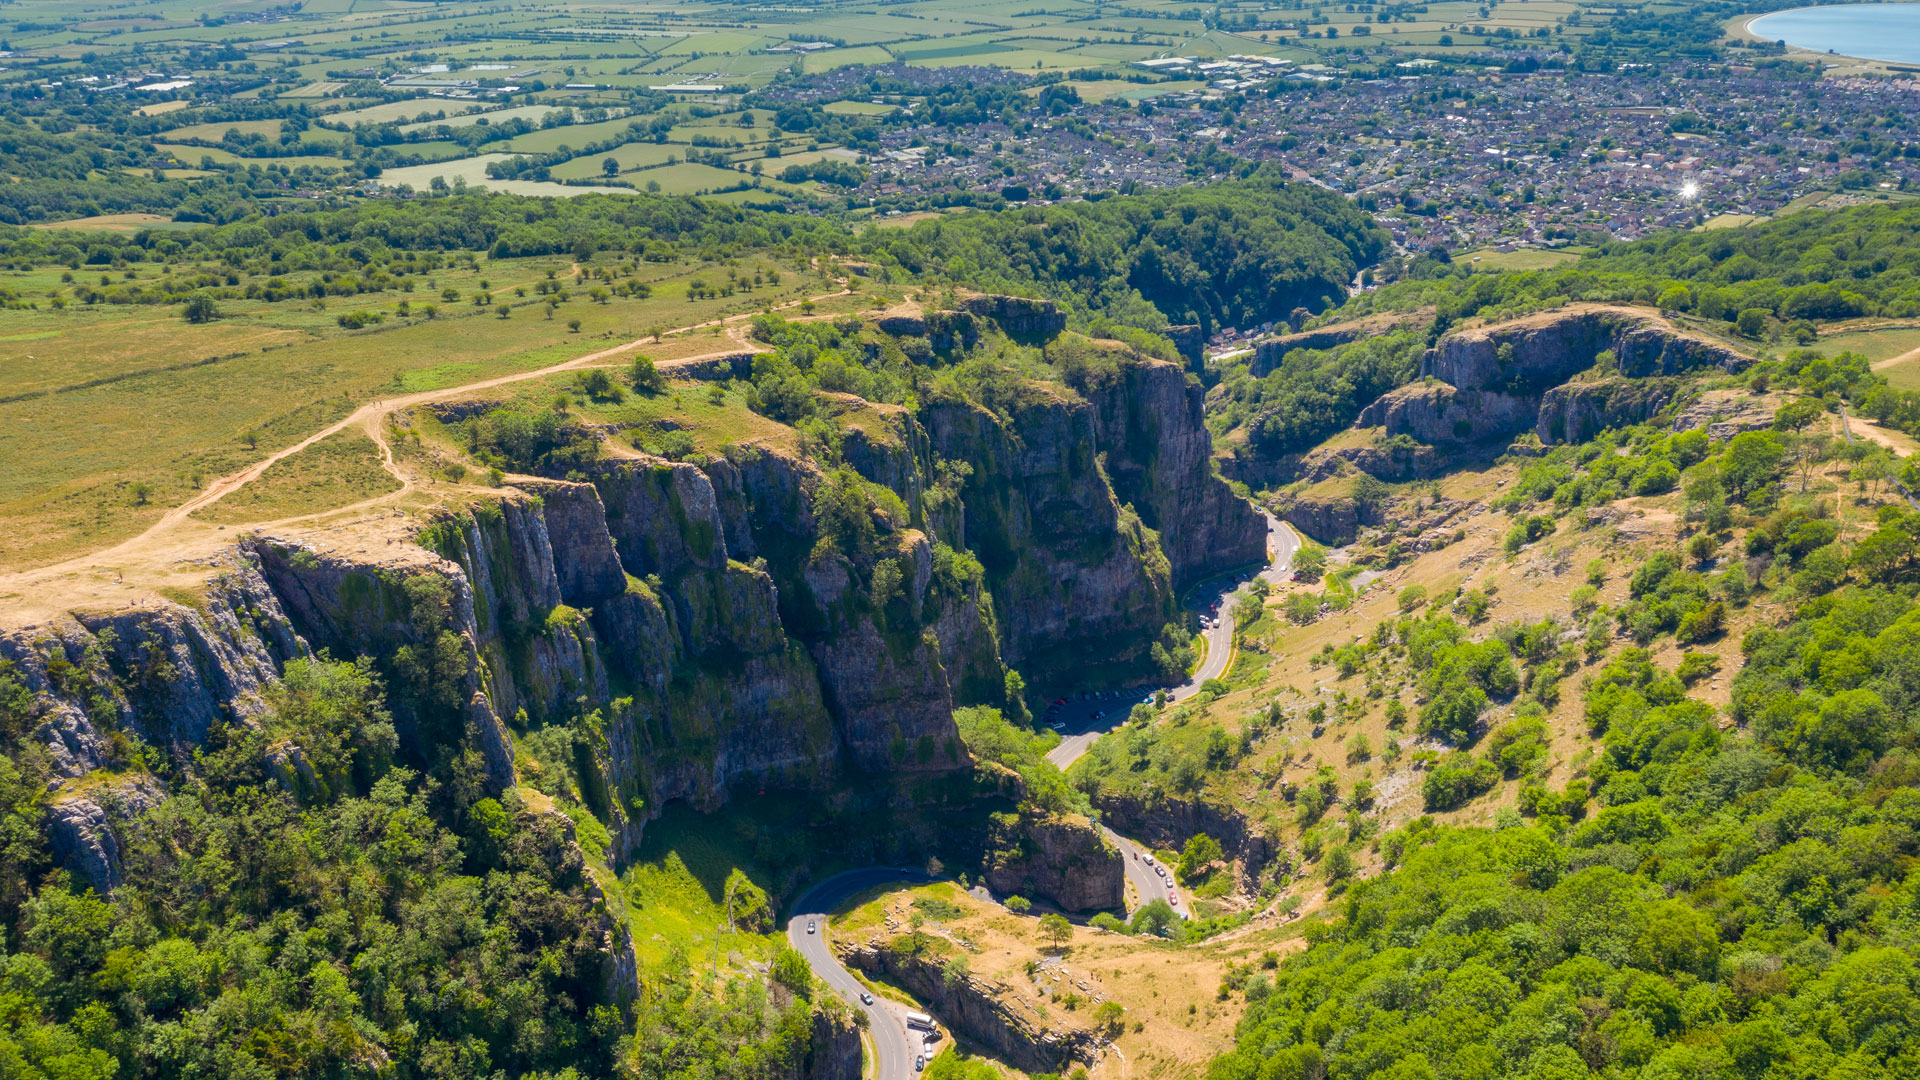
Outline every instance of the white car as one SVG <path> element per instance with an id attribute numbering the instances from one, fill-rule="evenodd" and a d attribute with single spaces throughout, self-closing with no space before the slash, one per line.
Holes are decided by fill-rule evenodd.
<path id="1" fill-rule="evenodd" d="M 861 1001 L 863 1005 L 870 1006 L 874 1005 L 874 998 L 869 992 L 861 991 L 859 995 Z"/>
<path id="2" fill-rule="evenodd" d="M 807 925 L 807 933 L 811 935 L 816 933 L 816 923 L 810 920 Z"/>
<path id="3" fill-rule="evenodd" d="M 1164 867 L 1156 865 L 1155 870 L 1157 875 L 1163 878 L 1167 875 Z"/>

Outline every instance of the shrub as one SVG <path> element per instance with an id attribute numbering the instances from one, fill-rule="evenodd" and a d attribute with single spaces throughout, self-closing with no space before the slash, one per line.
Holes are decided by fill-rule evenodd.
<path id="1" fill-rule="evenodd" d="M 1424 806 L 1429 812 L 1455 809 L 1492 788 L 1499 778 L 1499 768 L 1489 761 L 1464 752 L 1455 752 L 1442 759 L 1425 778 L 1422 788 Z"/>

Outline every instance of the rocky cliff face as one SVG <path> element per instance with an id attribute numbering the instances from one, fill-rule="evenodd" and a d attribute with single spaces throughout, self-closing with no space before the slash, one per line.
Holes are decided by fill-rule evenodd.
<path id="1" fill-rule="evenodd" d="M 1423 372 L 1461 389 L 1499 389 L 1536 394 L 1593 366 L 1600 352 L 1613 351 L 1621 374 L 1632 377 L 1674 374 L 1709 367 L 1736 372 L 1750 361 L 1721 342 L 1682 330 L 1650 311 L 1581 303 L 1487 327 L 1457 332 L 1444 338 L 1423 362 Z"/>
<path id="2" fill-rule="evenodd" d="M 1066 911 L 1077 912 L 1118 909 L 1124 906 L 1124 866 L 1120 851 L 1104 838 L 1091 821 L 1073 814 L 1059 817 L 1024 814 L 997 827 L 989 842 L 992 849 L 986 866 L 985 881 L 994 892 L 1044 898 Z"/>
<path id="3" fill-rule="evenodd" d="M 839 1010 L 829 1011 L 816 1006 L 811 1015 L 811 1034 L 807 1059 L 796 1080 L 861 1080 L 863 1073 L 863 1049 L 859 1029 L 847 1013 Z"/>
<path id="4" fill-rule="evenodd" d="M 1252 505 L 1236 495 L 1212 473 L 1212 438 L 1204 423 L 1204 390 L 1175 365 L 1158 361 L 1142 361 L 1122 367 L 1119 378 L 1077 386 L 1093 408 L 1095 448 L 1106 455 L 1106 470 L 1118 500 L 1135 508 L 1145 525 L 1157 531 L 1172 568 L 1176 589 L 1217 572 L 1263 560 L 1267 529 Z"/>
<path id="5" fill-rule="evenodd" d="M 1642 422 L 1679 396 L 1682 388 L 1671 376 L 1700 369 L 1738 370 L 1748 359 L 1719 342 L 1683 331 L 1649 312 L 1596 305 L 1574 305 L 1561 310 L 1449 335 L 1424 357 L 1424 381 L 1386 393 L 1363 409 L 1356 426 L 1381 426 L 1390 434 L 1406 434 L 1431 443 L 1461 443 L 1505 439 L 1533 429 L 1543 442 L 1580 441 L 1607 427 Z M 1610 350 L 1617 358 L 1611 374 L 1570 383 L 1573 377 L 1594 367 L 1597 357 Z"/>
<path id="6" fill-rule="evenodd" d="M 1004 1002 L 1012 988 L 971 974 L 949 981 L 943 968 L 932 959 L 875 944 L 849 947 L 843 944 L 835 948 L 845 965 L 905 987 L 959 1035 L 990 1050 L 999 1059 L 1027 1072 L 1065 1072 L 1076 1063 L 1095 1064 L 1099 1057 L 1092 1034 L 1083 1029 L 1047 1025 Z"/>
<path id="7" fill-rule="evenodd" d="M 1390 333 L 1418 321 L 1416 317 L 1393 314 L 1384 314 L 1362 319 L 1279 336 L 1256 343 L 1254 354 L 1248 362 L 1250 375 L 1261 378 L 1280 367 L 1292 352 L 1303 350 L 1325 350 L 1374 336 Z"/>
<path id="8" fill-rule="evenodd" d="M 1571 443 L 1584 441 L 1607 429 L 1640 423 L 1654 416 L 1681 395 L 1685 388 L 1682 381 L 1669 378 L 1632 379 L 1609 377 L 1567 383 L 1551 388 L 1543 394 L 1534 429 L 1543 443 Z"/>
<path id="9" fill-rule="evenodd" d="M 1191 836 L 1204 834 L 1218 841 L 1227 855 L 1235 861 L 1244 888 L 1256 888 L 1259 876 L 1276 852 L 1274 841 L 1236 810 L 1203 801 L 1167 797 L 1151 799 L 1096 795 L 1092 801 L 1109 827 L 1128 837 L 1155 848 L 1179 850 Z"/>
<path id="10" fill-rule="evenodd" d="M 1029 669 L 1067 662 L 1093 648 L 1123 654 L 1143 646 L 1172 613 L 1172 568 L 1137 516 L 1125 514 L 1097 465 L 1093 413 L 1085 403 L 1043 390 L 1022 402 L 1009 423 L 969 402 L 940 402 L 923 407 L 921 417 L 938 457 L 969 462 L 974 470 L 964 484 L 964 541 L 985 567 L 999 617 L 1007 661 Z"/>
<path id="11" fill-rule="evenodd" d="M 1357 426 L 1380 426 L 1392 434 L 1406 434 L 1429 443 L 1461 443 L 1506 438 L 1533 428 L 1538 419 L 1540 399 L 1536 396 L 1484 390 L 1462 390 L 1446 383 L 1422 382 L 1389 391 L 1362 409 Z"/>

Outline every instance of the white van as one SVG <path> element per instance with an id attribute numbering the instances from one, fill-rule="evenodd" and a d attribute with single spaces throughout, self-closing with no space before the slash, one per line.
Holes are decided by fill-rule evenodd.
<path id="1" fill-rule="evenodd" d="M 908 1012 L 906 1016 L 906 1023 L 909 1028 L 930 1031 L 938 1030 L 932 1017 L 926 1014 L 917 1012 Z"/>

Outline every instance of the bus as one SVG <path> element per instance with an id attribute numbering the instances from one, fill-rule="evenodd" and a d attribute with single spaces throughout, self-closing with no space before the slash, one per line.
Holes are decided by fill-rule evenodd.
<path id="1" fill-rule="evenodd" d="M 909 1028 L 930 1031 L 937 1031 L 937 1026 L 932 1017 L 926 1014 L 917 1012 L 907 1012 L 906 1017 L 906 1023 Z"/>

